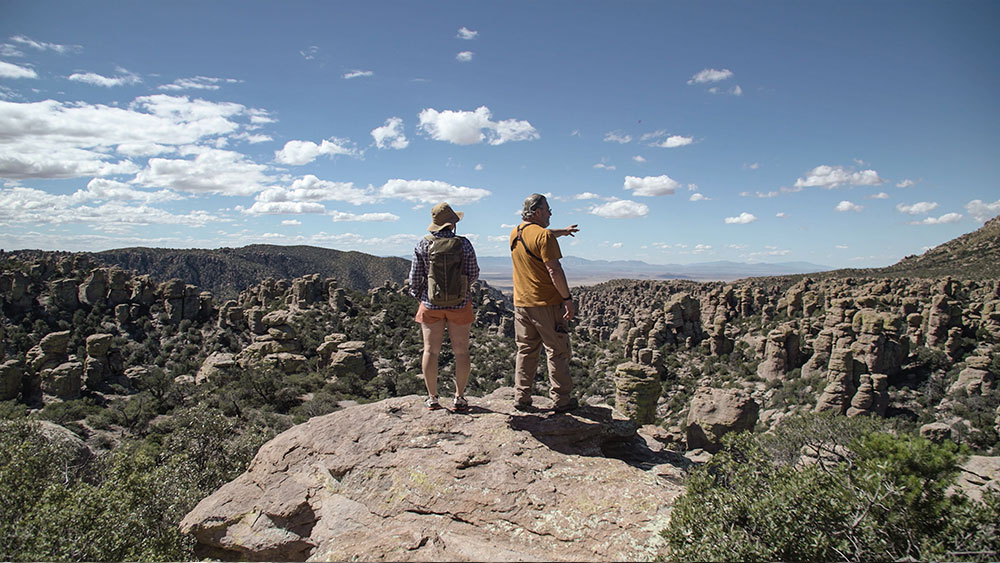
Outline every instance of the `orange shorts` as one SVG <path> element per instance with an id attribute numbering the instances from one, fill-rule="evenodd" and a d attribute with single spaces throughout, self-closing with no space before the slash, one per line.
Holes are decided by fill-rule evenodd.
<path id="1" fill-rule="evenodd" d="M 465 325 L 470 324 L 475 320 L 471 300 L 466 306 L 459 309 L 428 309 L 422 302 L 414 318 L 416 322 L 423 324 L 434 324 L 444 320 L 457 325 Z"/>

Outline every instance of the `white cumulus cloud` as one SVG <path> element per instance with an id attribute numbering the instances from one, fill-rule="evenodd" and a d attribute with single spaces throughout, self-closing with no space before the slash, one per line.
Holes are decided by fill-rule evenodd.
<path id="1" fill-rule="evenodd" d="M 644 177 L 626 176 L 624 183 L 624 189 L 632 191 L 635 196 L 644 196 L 648 197 L 655 196 L 672 195 L 681 185 L 667 175 L 651 176 Z"/>
<path id="2" fill-rule="evenodd" d="M 732 77 L 733 76 L 733 72 L 727 69 L 717 70 L 718 69 L 709 68 L 696 73 L 688 82 L 688 84 L 692 84 L 711 83 L 723 81 Z"/>
<path id="3" fill-rule="evenodd" d="M 0 61 L 0 78 L 8 78 L 13 79 L 26 78 L 33 79 L 38 78 L 37 72 L 30 68 L 21 66 L 6 62 Z"/>
<path id="4" fill-rule="evenodd" d="M 928 213 L 938 207 L 938 202 L 918 202 L 913 204 L 898 204 L 896 207 L 899 212 L 914 215 Z"/>
<path id="5" fill-rule="evenodd" d="M 619 131 L 607 132 L 603 140 L 606 142 L 614 142 L 622 144 L 626 144 L 632 142 L 632 137 Z"/>
<path id="6" fill-rule="evenodd" d="M 710 200 L 711 199 L 698 192 L 694 192 L 689 198 L 689 201 L 695 202 L 700 201 Z"/>
<path id="7" fill-rule="evenodd" d="M 200 90 L 215 91 L 221 89 L 221 85 L 226 84 L 235 84 L 242 81 L 235 79 L 199 76 L 194 77 L 177 79 L 172 83 L 159 86 L 158 90 L 169 91 L 192 90 Z"/>
<path id="8" fill-rule="evenodd" d="M 124 69 L 118 68 L 118 76 L 108 77 L 95 73 L 74 73 L 68 77 L 69 80 L 109 88 L 113 87 L 137 84 L 142 82 L 141 77 Z"/>
<path id="9" fill-rule="evenodd" d="M 738 216 L 725 217 L 724 222 L 727 224 L 747 224 L 757 221 L 757 216 L 747 212 L 743 212 Z"/>
<path id="10" fill-rule="evenodd" d="M 467 29 L 469 28 L 462 26 L 458 31 L 456 37 L 460 39 L 466 40 L 470 40 L 474 39 L 478 37 L 478 31 Z"/>
<path id="11" fill-rule="evenodd" d="M 135 180 L 140 185 L 150 187 L 163 187 L 182 192 L 236 196 L 252 195 L 265 189 L 273 181 L 266 173 L 266 166 L 254 163 L 241 154 L 236 152 L 204 147 L 190 147 L 180 151 L 182 156 L 194 155 L 194 159 L 174 159 L 154 158 L 149 160 L 146 168 L 137 174 Z"/>
<path id="12" fill-rule="evenodd" d="M 813 169 L 804 177 L 797 180 L 795 184 L 795 188 L 820 187 L 827 189 L 832 189 L 842 186 L 871 186 L 880 185 L 885 182 L 875 170 L 852 171 L 840 166 L 821 165 Z"/>
<path id="13" fill-rule="evenodd" d="M 846 212 L 850 211 L 857 212 L 863 211 L 864 207 L 853 203 L 844 199 L 835 206 L 835 210 L 839 212 Z"/>
<path id="14" fill-rule="evenodd" d="M 463 62 L 469 62 L 473 59 L 474 53 L 471 51 L 461 51 L 456 56 L 456 60 Z"/>
<path id="15" fill-rule="evenodd" d="M 693 138 L 679 135 L 671 135 L 661 142 L 654 144 L 653 146 L 664 148 L 674 148 L 689 145 L 693 142 Z"/>
<path id="16" fill-rule="evenodd" d="M 399 220 L 399 216 L 391 213 L 383 212 L 356 214 L 337 211 L 331 211 L 329 214 L 334 222 L 393 222 Z"/>
<path id="17" fill-rule="evenodd" d="M 215 102 L 159 94 L 135 99 L 127 108 L 49 100 L 27 103 L 0 102 L 0 177 L 15 179 L 40 178 L 67 178 L 134 173 L 141 167 L 130 160 L 133 156 L 171 153 L 179 147 L 200 143 L 217 142 L 255 126 L 239 122 L 248 117 L 252 120 L 259 116 L 266 119 L 264 114 L 237 104 Z M 121 147 L 121 152 L 116 152 L 108 147 Z"/>
<path id="18" fill-rule="evenodd" d="M 952 212 L 953 213 L 947 213 L 939 217 L 927 217 L 921 221 L 913 222 L 912 224 L 934 225 L 954 223 L 960 221 L 963 217 L 961 214 Z"/>
<path id="19" fill-rule="evenodd" d="M 283 148 L 275 152 L 275 159 L 280 163 L 292 165 L 303 165 L 311 162 L 322 155 L 333 157 L 339 155 L 358 156 L 357 149 L 351 146 L 351 142 L 347 139 L 333 138 L 323 141 L 319 144 L 309 141 L 294 140 L 287 142 Z"/>
<path id="20" fill-rule="evenodd" d="M 990 203 L 986 203 L 977 199 L 966 204 L 965 209 L 976 221 L 983 222 L 1000 214 L 1000 200 Z"/>
<path id="21" fill-rule="evenodd" d="M 405 135 L 403 127 L 403 120 L 398 117 L 393 117 L 386 120 L 385 125 L 375 128 L 370 132 L 375 141 L 376 145 L 379 149 L 384 149 L 388 148 L 397 149 L 405 149 L 409 143 Z"/>
<path id="22" fill-rule="evenodd" d="M 72 199 L 79 202 L 95 200 L 100 201 L 138 201 L 144 203 L 151 203 L 183 199 L 181 195 L 169 190 L 159 190 L 154 192 L 139 190 L 128 184 L 113 180 L 102 178 L 91 179 L 84 190 L 79 190 L 73 194 Z"/>
<path id="23" fill-rule="evenodd" d="M 903 188 L 907 188 L 912 186 L 916 184 L 917 183 L 912 180 L 908 179 L 905 179 L 896 184 L 896 187 Z"/>
<path id="24" fill-rule="evenodd" d="M 61 54 L 75 53 L 81 51 L 82 47 L 78 45 L 66 45 L 37 41 L 29 38 L 23 35 L 17 35 L 10 38 L 11 41 L 40 51 L 52 51 Z"/>
<path id="25" fill-rule="evenodd" d="M 256 201 L 265 203 L 304 202 L 339 201 L 359 205 L 373 203 L 378 199 L 372 188 L 364 189 L 355 187 L 352 182 L 334 182 L 320 179 L 314 175 L 309 174 L 297 179 L 289 187 L 271 187 L 262 191 L 256 197 Z"/>
<path id="26" fill-rule="evenodd" d="M 742 88 L 738 84 L 728 89 L 724 88 L 714 87 L 708 89 L 708 92 L 714 94 L 718 95 L 723 94 L 735 96 L 742 96 L 743 92 Z"/>
<path id="27" fill-rule="evenodd" d="M 9 189 L 0 189 L 0 225 L 35 224 L 59 225 L 70 224 L 86 224 L 97 230 L 120 233 L 127 232 L 137 227 L 155 224 L 200 227 L 222 220 L 204 211 L 196 211 L 185 214 L 174 214 L 146 205 L 145 201 L 155 201 L 161 196 L 152 194 L 145 196 L 136 191 L 118 185 L 94 186 L 70 195 L 58 195 L 31 188 L 17 187 Z M 96 201 L 105 201 L 97 205 L 88 205 Z M 120 192 L 115 196 L 110 196 L 108 192 Z M 120 200 L 111 198 L 128 195 Z M 142 202 L 137 206 L 132 202 Z"/>
<path id="28" fill-rule="evenodd" d="M 492 121 L 492 114 L 486 106 L 482 106 L 473 111 L 456 111 L 448 110 L 440 111 L 430 108 L 422 110 L 419 115 L 419 128 L 434 140 L 444 141 L 459 145 L 469 145 L 481 143 L 485 141 L 492 145 L 498 145 L 508 142 L 539 139 L 539 134 L 529 122 L 512 119 L 496 122 Z"/>
<path id="29" fill-rule="evenodd" d="M 594 206 L 590 208 L 589 213 L 603 218 L 620 219 L 636 218 L 648 215 L 649 209 L 647 205 L 629 200 L 616 200 L 603 204 Z"/>
<path id="30" fill-rule="evenodd" d="M 644 134 L 640 138 L 640 142 L 648 143 L 649 146 L 663 148 L 674 148 L 688 145 L 693 143 L 693 137 L 678 135 L 670 135 L 664 130 L 659 130 Z"/>
<path id="31" fill-rule="evenodd" d="M 321 204 L 313 202 L 291 201 L 257 201 L 249 208 L 243 212 L 252 215 L 285 215 L 308 214 L 321 214 L 326 212 L 325 207 Z"/>
<path id="32" fill-rule="evenodd" d="M 351 79 L 365 77 L 370 77 L 374 75 L 374 72 L 369 70 L 353 70 L 342 75 L 344 79 Z"/>
<path id="33" fill-rule="evenodd" d="M 455 186 L 442 181 L 391 179 L 377 190 L 379 196 L 383 198 L 394 198 L 423 203 L 438 203 L 444 201 L 457 205 L 472 203 L 491 195 L 490 191 L 484 189 L 459 186 Z"/>

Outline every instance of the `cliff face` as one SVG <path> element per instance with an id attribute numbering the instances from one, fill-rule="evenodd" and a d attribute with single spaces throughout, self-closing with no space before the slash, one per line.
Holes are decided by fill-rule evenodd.
<path id="1" fill-rule="evenodd" d="M 452 560 L 511 561 L 567 561 L 648 560 L 656 556 L 660 530 L 678 493 L 684 457 L 650 450 L 627 419 L 615 418 L 608 407 L 585 406 L 572 414 L 520 413 L 512 410 L 513 390 L 505 387 L 485 397 L 473 399 L 469 415 L 426 410 L 418 396 L 404 397 L 356 407 L 314 419 L 289 430 L 262 447 L 247 472 L 200 503 L 181 523 L 182 530 L 198 538 L 200 555 L 231 560 L 351 560 L 437 561 Z M 549 401 L 536 397 L 537 406 Z"/>

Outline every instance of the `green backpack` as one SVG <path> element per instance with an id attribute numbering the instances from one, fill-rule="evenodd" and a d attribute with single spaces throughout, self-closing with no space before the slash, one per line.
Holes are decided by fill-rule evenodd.
<path id="1" fill-rule="evenodd" d="M 428 298 L 431 304 L 440 307 L 455 307 L 461 304 L 468 294 L 468 277 L 462 268 L 464 238 L 459 236 L 438 238 L 428 234 L 425 238 L 430 242 L 428 249 Z"/>

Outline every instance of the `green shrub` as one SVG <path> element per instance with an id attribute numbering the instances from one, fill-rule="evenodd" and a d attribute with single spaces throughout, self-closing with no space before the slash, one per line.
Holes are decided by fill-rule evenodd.
<path id="1" fill-rule="evenodd" d="M 751 434 L 730 435 L 724 439 L 725 449 L 691 475 L 686 493 L 674 505 L 670 526 L 663 532 L 669 546 L 671 560 L 778 560 L 795 561 L 935 559 L 995 559 L 1000 549 L 998 537 L 981 531 L 980 525 L 995 530 L 998 501 L 994 495 L 979 503 L 945 493 L 957 474 L 958 449 L 953 445 L 937 445 L 917 436 L 896 436 L 880 431 L 870 423 L 809 416 L 794 423 L 783 435 L 768 440 Z M 801 453 L 811 449 L 820 456 L 820 462 L 802 463 Z M 810 433 L 789 444 L 787 437 Z M 851 448 L 843 449 L 845 429 Z M 840 436 L 840 445 L 826 439 Z"/>
<path id="2" fill-rule="evenodd" d="M 193 538 L 181 535 L 177 523 L 204 497 L 244 471 L 260 446 L 275 433 L 258 420 L 235 420 L 207 407 L 196 407 L 180 413 L 158 426 L 150 440 L 125 444 L 92 465 L 81 465 L 74 450 L 46 438 L 33 423 L 22 421 L 5 423 L 0 441 L 0 489 L 0 559 L 10 561 L 126 561 L 193 560 Z"/>

